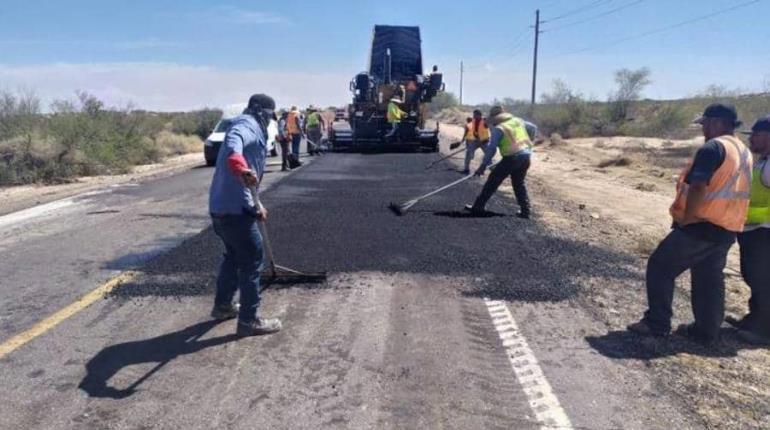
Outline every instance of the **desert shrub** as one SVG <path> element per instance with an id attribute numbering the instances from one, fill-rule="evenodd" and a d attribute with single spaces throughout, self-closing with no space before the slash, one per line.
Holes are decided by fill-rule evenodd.
<path id="1" fill-rule="evenodd" d="M 206 139 L 218 122 L 222 117 L 222 111 L 215 109 L 202 109 L 195 111 L 176 114 L 171 121 L 172 124 L 171 129 L 174 133 L 197 136 L 201 139 Z"/>
<path id="2" fill-rule="evenodd" d="M 453 93 L 449 92 L 440 92 L 433 97 L 431 102 L 428 105 L 428 112 L 431 114 L 436 114 L 446 109 L 459 108 L 459 100 Z"/>
<path id="3" fill-rule="evenodd" d="M 201 139 L 197 136 L 183 135 L 177 134 L 167 131 L 160 131 L 155 137 L 155 146 L 162 156 L 168 156 L 179 155 L 193 152 L 200 151 L 203 143 Z"/>

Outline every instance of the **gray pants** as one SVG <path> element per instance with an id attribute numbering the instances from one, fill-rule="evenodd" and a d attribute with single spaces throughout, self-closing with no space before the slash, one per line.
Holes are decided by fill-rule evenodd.
<path id="1" fill-rule="evenodd" d="M 487 141 L 482 142 L 476 141 L 466 141 L 466 151 L 465 156 L 464 171 L 469 171 L 471 161 L 472 161 L 475 156 L 475 154 L 478 149 L 482 149 L 482 153 L 486 147 Z"/>
<path id="2" fill-rule="evenodd" d="M 691 303 L 697 331 L 705 337 L 713 338 L 717 336 L 724 317 L 724 269 L 728 252 L 733 243 L 709 241 L 675 227 L 651 255 L 648 261 L 646 276 L 648 307 L 644 318 L 650 328 L 657 333 L 667 333 L 671 330 L 672 306 L 676 278 L 689 268 L 691 274 Z"/>

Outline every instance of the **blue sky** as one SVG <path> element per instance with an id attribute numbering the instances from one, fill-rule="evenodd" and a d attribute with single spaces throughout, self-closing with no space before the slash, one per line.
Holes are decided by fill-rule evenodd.
<path id="1" fill-rule="evenodd" d="M 462 2 L 435 1 L 354 1 L 328 0 L 324 2 L 230 0 L 225 2 L 194 0 L 74 1 L 3 0 L 0 9 L 0 89 L 32 89 L 46 100 L 73 96 L 74 90 L 87 90 L 115 105 L 131 104 L 150 109 L 185 109 L 234 103 L 257 91 L 273 94 L 280 105 L 343 104 L 348 100 L 347 84 L 353 74 L 365 68 L 373 24 L 419 25 L 422 29 L 424 65 L 438 64 L 445 73 L 448 89 L 457 93 L 459 61 L 466 63 L 465 98 L 470 103 L 505 97 L 529 98 L 534 14 L 539 7 L 543 23 L 538 94 L 548 89 L 550 81 L 559 78 L 586 95 L 603 100 L 612 89 L 614 69 L 649 66 L 653 82 L 645 95 L 656 98 L 675 98 L 693 94 L 712 84 L 755 90 L 765 89 L 770 78 L 770 57 L 764 49 L 770 39 L 770 0 L 761 0 L 734 11 L 642 38 L 632 37 L 740 4 L 745 0 L 553 0 Z"/>

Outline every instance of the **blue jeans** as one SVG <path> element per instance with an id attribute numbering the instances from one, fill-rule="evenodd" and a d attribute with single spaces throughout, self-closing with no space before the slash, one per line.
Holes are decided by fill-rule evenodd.
<path id="1" fill-rule="evenodd" d="M 231 304 L 236 291 L 240 291 L 240 306 L 239 322 L 248 323 L 255 321 L 260 299 L 259 287 L 260 281 L 260 272 L 263 260 L 262 238 L 253 215 L 227 215 L 223 217 L 212 217 L 214 231 L 224 244 L 225 250 L 217 281 L 217 287 L 215 299 L 215 306 L 227 307 Z"/>
<path id="2" fill-rule="evenodd" d="M 301 134 L 292 134 L 291 136 L 291 140 L 292 152 L 297 158 L 298 161 L 299 159 L 300 151 L 300 147 L 302 136 Z"/>
<path id="3" fill-rule="evenodd" d="M 738 234 L 738 241 L 740 248 L 740 254 L 741 272 L 744 280 L 751 290 L 751 297 L 749 301 L 749 313 L 744 319 L 746 323 L 746 328 L 761 335 L 770 337 L 770 228 L 761 228 L 751 231 Z"/>

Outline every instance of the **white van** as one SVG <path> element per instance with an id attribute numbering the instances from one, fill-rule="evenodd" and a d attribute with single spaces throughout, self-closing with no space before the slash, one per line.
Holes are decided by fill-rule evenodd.
<path id="1" fill-rule="evenodd" d="M 212 132 L 204 143 L 204 155 L 207 166 L 215 166 L 218 153 L 226 133 L 229 128 L 233 118 L 241 114 L 245 108 L 244 104 L 229 105 L 224 109 L 222 118 L 217 124 Z M 276 120 L 271 120 L 268 126 L 268 134 L 267 145 L 270 156 L 277 156 L 276 143 L 276 138 L 278 134 L 278 128 Z"/>

